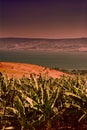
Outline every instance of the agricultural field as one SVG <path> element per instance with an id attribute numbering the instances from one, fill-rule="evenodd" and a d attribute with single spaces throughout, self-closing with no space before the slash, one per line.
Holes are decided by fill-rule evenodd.
<path id="1" fill-rule="evenodd" d="M 38 77 L 37 78 L 36 74 L 32 73 L 29 78 L 28 78 L 24 76 L 22 78 L 18 79 L 13 78 L 9 78 L 1 73 L 0 74 L 0 130 L 51 130 L 87 130 L 87 78 L 83 78 L 78 76 L 74 77 L 66 76 L 62 76 L 59 78 L 54 78 L 47 76 L 49 75 L 42 76 L 40 73 Z"/>

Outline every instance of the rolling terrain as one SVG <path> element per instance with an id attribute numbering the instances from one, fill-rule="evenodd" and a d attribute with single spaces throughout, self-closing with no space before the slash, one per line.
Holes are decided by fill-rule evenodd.
<path id="1" fill-rule="evenodd" d="M 9 78 L 13 77 L 17 78 L 21 78 L 23 75 L 27 77 L 29 77 L 31 73 L 35 73 L 37 76 L 41 74 L 41 75 L 45 76 L 48 75 L 49 77 L 58 78 L 61 76 L 65 75 L 69 75 L 64 73 L 63 72 L 47 68 L 36 65 L 28 64 L 18 63 L 4 62 L 0 62 L 0 72 L 4 73 L 2 74 L 8 75 Z"/>
<path id="2" fill-rule="evenodd" d="M 66 52 L 87 52 L 87 38 L 80 38 L 64 39 L 39 39 L 23 38 L 0 38 L 0 50 L 19 50 L 34 51 L 41 51 L 54 52 L 52 51 L 57 52 L 63 52 L 61 51 Z"/>

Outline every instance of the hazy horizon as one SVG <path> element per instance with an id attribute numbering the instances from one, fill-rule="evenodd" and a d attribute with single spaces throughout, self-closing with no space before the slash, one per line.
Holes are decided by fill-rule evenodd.
<path id="1" fill-rule="evenodd" d="M 25 50 L 25 48 L 27 52 L 28 50 L 31 51 L 31 50 L 34 51 L 40 51 L 38 52 L 42 51 L 47 52 L 45 51 L 52 52 L 57 52 L 55 53 L 60 52 L 86 52 L 87 50 L 87 38 L 73 38 L 57 39 L 49 39 L 41 38 L 43 39 L 39 38 L 0 38 L 0 50 Z"/>
<path id="2" fill-rule="evenodd" d="M 17 36 L 16 38 L 15 36 L 13 37 L 8 36 L 10 37 L 1 36 L 3 37 L 0 36 L 0 40 L 1 38 L 6 39 L 6 38 L 9 39 L 14 39 L 18 38 L 19 39 L 24 39 L 22 38 L 27 39 L 50 39 L 48 40 L 53 39 L 53 40 L 64 39 L 86 39 L 87 37 L 87 36 L 83 37 L 66 37 L 56 38 L 52 38 L 40 37 L 21 37 Z"/>
<path id="3" fill-rule="evenodd" d="M 47 67 L 57 67 L 67 69 L 87 69 L 87 38 L 65 39 L 42 39 L 18 38 L 0 38 L 0 61 L 14 62 L 18 62 L 27 63 L 35 64 Z"/>

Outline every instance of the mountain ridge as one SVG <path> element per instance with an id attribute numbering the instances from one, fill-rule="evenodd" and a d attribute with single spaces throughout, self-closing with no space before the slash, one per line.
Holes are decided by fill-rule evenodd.
<path id="1" fill-rule="evenodd" d="M 41 51 L 54 52 L 52 51 L 59 52 L 81 52 L 79 51 L 83 52 L 87 52 L 87 38 L 77 38 L 71 39 L 73 38 L 69 39 L 41 39 L 25 38 L 0 38 L 0 50 L 25 50 L 25 48 L 27 52 L 27 50 L 30 51 Z"/>

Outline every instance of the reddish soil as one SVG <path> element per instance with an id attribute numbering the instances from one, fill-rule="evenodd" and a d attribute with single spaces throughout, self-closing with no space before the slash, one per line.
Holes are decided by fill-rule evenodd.
<path id="1" fill-rule="evenodd" d="M 39 75 L 41 73 L 44 77 L 47 73 L 47 75 L 54 78 L 58 78 L 62 76 L 63 75 L 69 75 L 64 73 L 63 72 L 51 69 L 36 65 L 28 64 L 20 63 L 6 62 L 0 62 L 0 72 L 2 72 L 4 74 L 8 75 L 9 78 L 13 77 L 18 78 L 20 78 L 24 75 L 28 77 L 30 77 L 28 76 L 32 73 L 36 73 L 34 74 Z"/>

